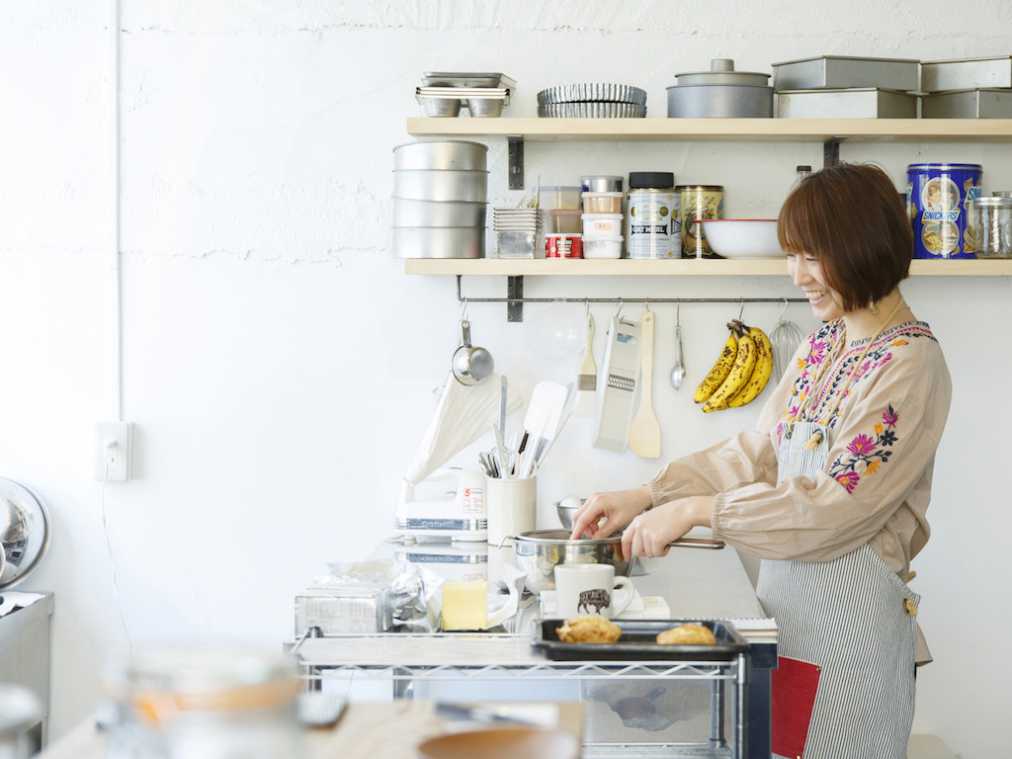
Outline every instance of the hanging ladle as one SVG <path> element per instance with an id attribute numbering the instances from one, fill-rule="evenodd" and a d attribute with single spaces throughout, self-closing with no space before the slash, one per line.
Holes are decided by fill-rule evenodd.
<path id="1" fill-rule="evenodd" d="M 452 357 L 451 366 L 453 375 L 457 381 L 466 386 L 473 386 L 490 376 L 494 370 L 494 359 L 488 350 L 479 346 L 471 346 L 470 322 L 466 319 L 466 304 L 461 320 L 461 344 L 455 351 Z"/>

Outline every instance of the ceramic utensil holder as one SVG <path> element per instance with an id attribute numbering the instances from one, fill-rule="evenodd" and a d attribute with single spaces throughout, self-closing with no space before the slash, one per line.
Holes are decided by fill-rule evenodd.
<path id="1" fill-rule="evenodd" d="M 537 493 L 536 478 L 514 479 L 486 478 L 487 529 L 487 542 L 492 545 L 499 545 L 506 539 L 535 529 Z"/>

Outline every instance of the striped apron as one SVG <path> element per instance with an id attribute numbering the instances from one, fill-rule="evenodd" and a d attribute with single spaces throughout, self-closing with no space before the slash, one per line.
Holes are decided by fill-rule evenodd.
<path id="1" fill-rule="evenodd" d="M 819 665 L 821 671 L 803 753 L 804 759 L 852 759 L 859 756 L 877 759 L 905 759 L 915 698 L 914 659 L 916 634 L 914 616 L 919 599 L 869 545 L 865 545 L 832 561 L 762 560 L 756 592 L 768 615 L 776 618 L 779 629 L 778 655 Z M 780 481 L 798 476 L 814 477 L 827 466 L 829 430 L 811 422 L 795 422 L 790 437 L 783 435 L 778 451 Z M 812 450 L 804 448 L 814 432 L 822 430 L 821 443 Z M 774 712 L 774 724 L 783 724 Z"/>

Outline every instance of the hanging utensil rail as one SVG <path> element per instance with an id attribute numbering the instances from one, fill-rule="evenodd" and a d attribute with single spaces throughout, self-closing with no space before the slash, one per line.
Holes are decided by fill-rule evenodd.
<path id="1" fill-rule="evenodd" d="M 533 303 L 615 304 L 768 304 L 808 303 L 806 298 L 767 297 L 664 297 L 654 298 L 636 297 L 632 298 L 616 297 L 523 297 L 522 286 L 518 287 L 511 282 L 506 297 L 465 297 L 462 292 L 462 275 L 456 275 L 457 299 L 459 303 L 490 303 L 507 304 L 509 322 L 522 322 L 522 304 Z M 519 279 L 523 278 L 510 276 L 509 280 Z"/>

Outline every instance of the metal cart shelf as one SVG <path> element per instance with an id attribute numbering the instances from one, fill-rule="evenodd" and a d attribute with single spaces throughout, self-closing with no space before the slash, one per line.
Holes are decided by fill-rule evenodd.
<path id="1" fill-rule="evenodd" d="M 531 635 L 495 634 L 432 634 L 420 635 L 392 633 L 317 637 L 311 631 L 287 647 L 297 657 L 309 689 L 321 689 L 328 680 L 366 679 L 391 681 L 395 698 L 411 698 L 418 683 L 501 682 L 509 681 L 575 683 L 583 690 L 611 682 L 696 682 L 709 688 L 709 728 L 706 740 L 699 742 L 621 742 L 589 740 L 585 745 L 585 756 L 592 757 L 747 757 L 747 723 L 749 660 L 744 653 L 728 661 L 548 661 L 531 649 Z"/>

